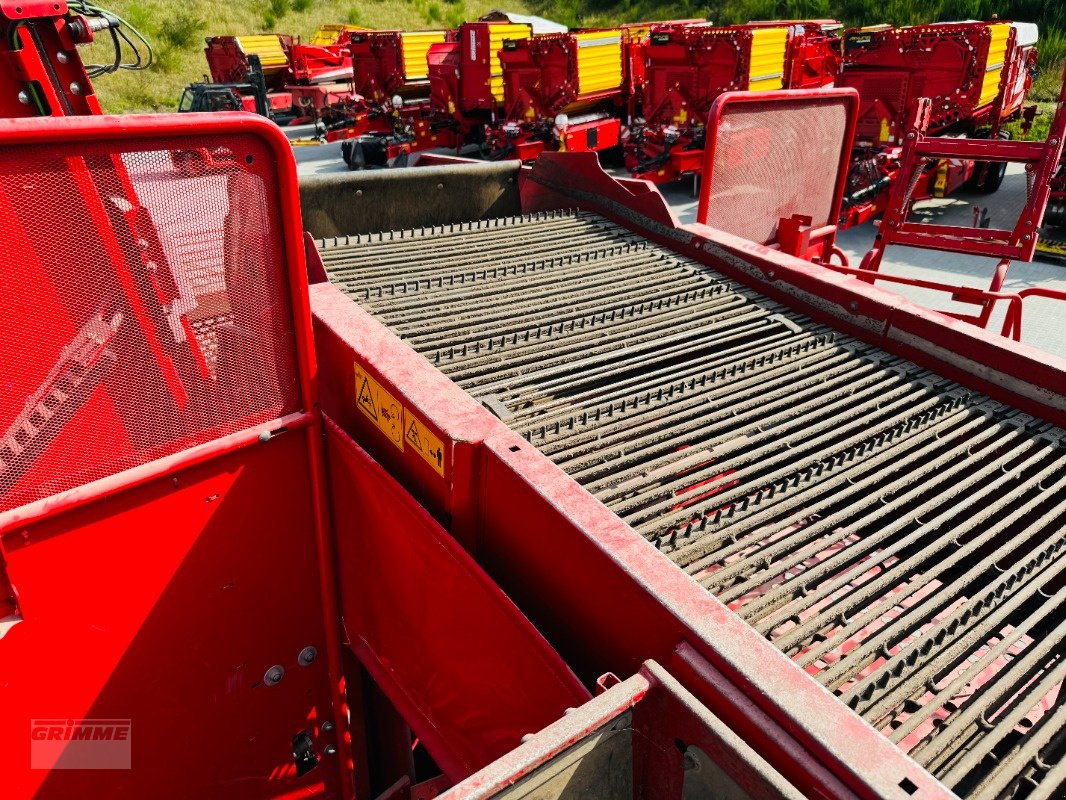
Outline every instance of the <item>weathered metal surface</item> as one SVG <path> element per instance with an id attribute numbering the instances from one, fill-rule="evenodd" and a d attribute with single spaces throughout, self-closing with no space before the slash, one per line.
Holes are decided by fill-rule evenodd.
<path id="1" fill-rule="evenodd" d="M 1013 797 L 1024 785 L 1048 792 L 1064 740 L 1057 695 L 1062 678 L 1060 630 L 1066 483 L 1063 431 L 798 314 L 693 261 L 593 215 L 557 213 L 319 242 L 329 278 L 553 461 L 878 729 L 961 794 L 977 797 Z"/>
<path id="2" fill-rule="evenodd" d="M 304 225 L 316 238 L 340 236 L 390 228 L 426 224 L 440 224 L 513 214 L 519 212 L 517 162 L 478 163 L 464 170 L 455 170 L 440 166 L 423 167 L 419 169 L 376 170 L 318 175 L 300 181 L 300 200 Z"/>

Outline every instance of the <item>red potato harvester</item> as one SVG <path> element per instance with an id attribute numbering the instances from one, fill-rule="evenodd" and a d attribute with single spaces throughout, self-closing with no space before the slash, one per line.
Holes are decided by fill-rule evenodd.
<path id="1" fill-rule="evenodd" d="M 503 70 L 504 92 L 503 118 L 491 132 L 487 147 L 489 158 L 516 157 L 524 161 L 533 159 L 544 150 L 598 151 L 618 146 L 625 91 L 623 36 L 621 29 L 613 28 L 537 36 L 525 39 L 505 41 L 499 56 Z"/>
<path id="2" fill-rule="evenodd" d="M 500 54 L 505 42 L 528 38 L 534 34 L 532 24 L 477 21 L 460 24 L 453 40 L 431 46 L 428 53 L 431 112 L 441 129 L 450 131 L 457 147 L 467 144 L 485 145 L 486 129 L 498 123 L 505 96 L 503 73 Z"/>
<path id="3" fill-rule="evenodd" d="M 191 84 L 185 91 L 180 106 L 182 111 L 210 111 L 243 109 L 266 115 L 281 125 L 316 120 L 331 128 L 363 111 L 363 102 L 353 91 L 351 54 L 347 42 L 350 26 L 326 26 L 312 37 L 312 43 L 302 43 L 295 37 L 279 34 L 209 37 L 206 41 L 205 55 L 209 66 L 211 82 Z"/>
<path id="4" fill-rule="evenodd" d="M 342 146 L 342 155 L 349 167 L 382 166 L 398 156 L 423 149 L 453 145 L 451 138 L 430 124 L 429 85 L 427 53 L 433 45 L 447 40 L 454 33 L 442 30 L 420 31 L 363 31 L 350 33 L 348 40 L 352 58 L 354 90 L 370 107 L 362 113 L 354 116 L 338 137 L 353 139 Z"/>
<path id="5" fill-rule="evenodd" d="M 1035 107 L 1026 113 L 1024 104 L 1036 67 L 1037 26 L 1027 23 L 993 21 L 937 24 L 896 29 L 886 26 L 846 31 L 844 38 L 844 59 L 838 83 L 858 90 L 861 104 L 854 152 L 844 202 L 843 225 L 859 224 L 883 212 L 888 201 L 890 188 L 899 173 L 902 136 L 918 97 L 931 99 L 929 129 L 930 135 L 975 138 L 1006 138 L 1002 125 L 1027 113 L 1030 121 Z M 959 159 L 943 159 L 930 163 L 921 173 L 914 191 L 915 198 L 946 196 L 963 186 L 972 191 L 990 193 L 999 188 L 1006 164 Z"/>
<path id="6" fill-rule="evenodd" d="M 664 183 L 701 170 L 708 112 L 715 98 L 727 91 L 765 91 L 810 88 L 834 84 L 839 68 L 839 23 L 828 20 L 789 23 L 755 23 L 728 27 L 670 24 L 653 28 L 644 46 L 643 120 L 635 120 L 625 140 L 626 164 L 634 176 Z"/>
<path id="7" fill-rule="evenodd" d="M 372 115 L 377 122 L 368 130 L 360 131 L 358 116 L 352 131 L 365 134 L 343 146 L 343 157 L 352 169 L 401 162 L 412 152 L 441 147 L 460 149 L 466 144 L 484 142 L 486 126 L 496 119 L 498 107 L 503 98 L 502 72 L 498 54 L 507 36 L 529 36 L 532 29 L 527 23 L 513 24 L 503 21 L 464 22 L 457 31 L 421 32 L 388 31 L 353 34 L 352 47 L 356 90 L 371 101 L 376 110 Z"/>

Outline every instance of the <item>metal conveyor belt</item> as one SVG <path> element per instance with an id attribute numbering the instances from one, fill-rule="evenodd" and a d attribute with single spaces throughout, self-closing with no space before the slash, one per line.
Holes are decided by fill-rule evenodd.
<path id="1" fill-rule="evenodd" d="M 472 395 L 479 399 L 840 698 L 963 797 L 1059 798 L 1066 783 L 1066 723 L 1063 595 L 1066 590 L 1066 464 L 1063 431 L 794 313 L 711 270 L 596 216 L 559 212 L 528 217 L 320 241 L 329 278 Z"/>

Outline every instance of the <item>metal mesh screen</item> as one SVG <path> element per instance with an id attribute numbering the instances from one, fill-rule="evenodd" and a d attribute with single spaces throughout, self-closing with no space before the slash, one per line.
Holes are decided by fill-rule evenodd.
<path id="1" fill-rule="evenodd" d="M 13 146 L 0 151 L 0 220 L 5 240 L 0 260 L 0 512 L 298 410 L 300 405 L 295 340 L 272 155 L 269 147 L 255 136 L 230 135 L 166 141 L 169 150 L 145 141 Z"/>
<path id="2" fill-rule="evenodd" d="M 809 98 L 795 101 L 768 100 L 727 103 L 716 128 L 708 134 L 715 139 L 713 161 L 710 169 L 705 224 L 758 243 L 768 243 L 775 238 L 779 219 L 797 214 L 810 216 L 815 227 L 833 223 L 833 203 L 843 142 L 847 128 L 847 107 L 840 97 L 813 100 Z"/>

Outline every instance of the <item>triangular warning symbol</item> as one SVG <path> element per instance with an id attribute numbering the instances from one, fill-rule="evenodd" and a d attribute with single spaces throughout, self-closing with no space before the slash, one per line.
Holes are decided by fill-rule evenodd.
<path id="1" fill-rule="evenodd" d="M 412 421 L 407 433 L 407 438 L 418 450 L 422 450 L 422 446 L 416 421 Z"/>
<path id="2" fill-rule="evenodd" d="M 378 420 L 378 413 L 370 387 L 368 379 L 364 376 L 358 395 L 358 403 L 374 420 Z"/>

